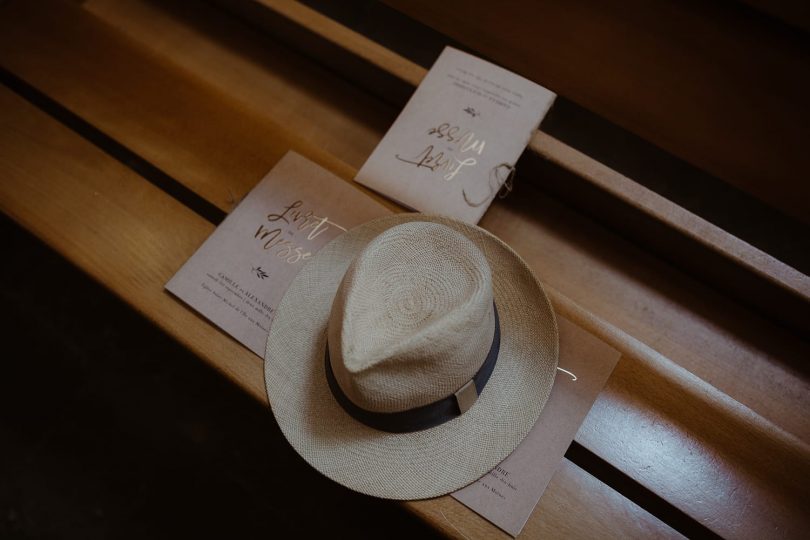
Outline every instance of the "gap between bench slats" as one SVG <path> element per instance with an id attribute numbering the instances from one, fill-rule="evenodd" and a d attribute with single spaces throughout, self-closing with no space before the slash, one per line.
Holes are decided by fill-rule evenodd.
<path id="1" fill-rule="evenodd" d="M 266 403 L 260 359 L 163 291 L 163 284 L 213 230 L 212 225 L 177 201 L 7 89 L 0 86 L 0 173 L 5 180 L 0 185 L 0 206 L 2 210 L 224 374 L 256 398 Z M 526 529 L 533 534 L 559 536 L 558 524 L 564 523 L 566 534 L 584 538 L 601 529 L 612 536 L 676 536 L 673 530 L 566 460 L 550 485 Z M 407 505 L 450 535 L 505 536 L 487 522 L 448 497 Z M 570 519 L 570 511 L 581 504 L 576 520 Z"/>

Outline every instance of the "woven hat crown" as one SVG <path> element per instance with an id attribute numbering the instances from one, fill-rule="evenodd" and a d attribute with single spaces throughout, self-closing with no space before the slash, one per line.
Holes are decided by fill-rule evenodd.
<path id="1" fill-rule="evenodd" d="M 458 232 L 444 225 L 426 222 L 410 222 L 390 228 L 372 240 L 357 256 L 346 271 L 333 302 L 328 323 L 328 342 L 330 362 L 337 382 L 350 401 L 366 410 L 378 412 L 397 412 L 432 403 L 456 392 L 475 375 L 489 351 L 495 330 L 491 273 L 485 257 L 474 243 Z"/>

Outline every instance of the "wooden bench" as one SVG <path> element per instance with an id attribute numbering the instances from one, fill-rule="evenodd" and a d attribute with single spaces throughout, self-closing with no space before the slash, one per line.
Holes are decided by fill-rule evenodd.
<path id="1" fill-rule="evenodd" d="M 0 203 L 3 211 L 259 400 L 265 401 L 261 360 L 163 291 L 163 285 L 243 196 L 291 148 L 350 181 L 398 110 L 361 86 L 375 83 L 414 87 L 425 70 L 303 5 L 279 1 L 259 3 L 270 27 L 288 29 L 271 38 L 211 5 L 94 0 L 78 3 L 11 0 L 0 5 L 0 60 L 4 85 L 0 90 Z M 541 131 L 530 145 L 535 162 L 527 166 L 514 195 L 492 206 L 481 224 L 514 247 L 545 282 L 557 312 L 619 350 L 623 356 L 523 532 L 525 536 L 718 536 L 739 538 L 800 537 L 810 529 L 810 421 L 806 362 L 810 348 L 802 331 L 810 293 L 808 277 L 671 203 Z M 661 224 L 667 244 L 724 260 L 711 275 L 693 274 L 662 259 L 608 215 L 586 215 L 568 200 L 595 188 L 616 206 L 622 199 L 646 220 Z M 448 496 L 404 505 L 447 535 L 469 538 L 506 535 Z M 732 286 L 721 292 L 712 282 L 727 279 L 739 285 L 753 283 L 777 294 L 746 307 Z M 543 184 L 544 178 L 579 178 L 584 186 L 575 193 Z M 338 60 L 353 82 L 314 61 L 316 52 Z M 768 316 L 781 305 L 792 306 L 783 321 Z"/>

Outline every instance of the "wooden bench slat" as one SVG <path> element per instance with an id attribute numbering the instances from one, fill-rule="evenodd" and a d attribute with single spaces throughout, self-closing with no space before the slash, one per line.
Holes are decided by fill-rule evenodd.
<path id="1" fill-rule="evenodd" d="M 638 538 L 683 538 L 677 531 L 662 527 L 660 522 L 647 513 L 640 514 L 635 504 L 613 496 L 611 488 L 564 459 L 519 538 Z M 504 535 L 497 528 L 476 515 L 474 521 L 468 518 L 466 508 L 459 506 L 454 499 L 444 497 L 428 501 L 414 501 L 409 506 L 414 513 L 433 524 L 448 536 L 469 539 Z M 601 514 L 606 511 L 611 514 L 626 514 L 629 520 L 620 522 L 604 521 Z"/>
<path id="2" fill-rule="evenodd" d="M 229 210 L 281 156 L 289 147 L 336 173 L 346 176 L 353 170 L 331 155 L 280 129 L 277 124 L 252 116 L 238 103 L 226 98 L 224 107 L 219 105 L 221 94 L 214 89 L 198 85 L 194 76 L 172 68 L 158 57 L 142 54 L 133 57 L 127 41 L 117 37 L 114 32 L 100 26 L 94 18 L 81 15 L 80 8 L 56 2 L 44 4 L 14 2 L 1 6 L 10 16 L 4 19 L 4 52 L 2 62 L 6 68 L 18 72 L 31 82 L 46 79 L 53 83 L 42 89 L 81 115 L 88 109 L 96 112 L 90 120 L 107 134 L 120 141 L 124 138 L 127 147 L 160 167 L 172 177 L 192 179 L 196 191 L 221 209 Z M 53 24 L 54 34 L 39 41 L 26 42 L 31 36 L 25 27 L 15 25 L 13 11 L 18 11 L 21 18 L 35 24 Z M 170 141 L 180 133 L 187 147 L 181 150 Z M 70 16 L 70 25 L 61 26 L 59 16 Z M 238 151 L 234 152 L 237 142 L 231 137 L 235 133 L 241 134 Z M 172 100 L 165 100 L 164 89 L 171 89 Z M 259 144 L 245 146 L 243 136 Z M 141 117 L 151 118 L 155 121 L 144 126 Z M 119 107 L 124 103 L 130 104 L 123 115 Z M 25 62 L 25 69 L 18 70 L 17 62 Z M 165 165 L 183 163 L 179 168 Z"/>
<path id="3" fill-rule="evenodd" d="M 548 186 L 548 191 L 563 200 L 577 204 L 577 209 L 625 235 L 632 241 L 734 299 L 761 312 L 765 317 L 786 326 L 800 336 L 810 334 L 810 277 L 754 246 L 601 163 L 539 130 L 532 138 L 531 145 L 539 159 L 536 175 Z"/>
<path id="4" fill-rule="evenodd" d="M 149 20 L 152 25 L 138 38 L 146 40 L 158 51 L 197 58 L 200 64 L 224 74 L 229 80 L 239 79 L 241 84 L 220 88 L 248 104 L 262 99 L 263 107 L 253 112 L 284 126 L 300 126 L 299 135 L 312 145 L 341 158 L 347 163 L 358 168 L 379 140 L 379 132 L 384 131 L 393 120 L 395 113 L 391 108 L 376 101 L 359 99 L 357 88 L 322 68 L 315 67 L 308 58 L 293 51 L 281 49 L 269 38 L 259 39 L 255 31 L 222 14 L 214 6 L 185 3 L 164 3 L 158 6 L 147 3 L 115 0 L 111 2 L 84 3 L 84 7 L 98 14 L 121 14 L 122 18 L 107 18 L 108 22 L 131 37 L 132 23 Z M 327 88 L 331 99 L 327 103 L 311 89 Z M 230 36 L 227 45 L 211 38 L 211 36 Z M 195 24 L 178 25 L 178 20 L 192 20 Z M 208 18 L 200 17 L 198 13 L 207 14 Z M 163 15 L 155 18 L 155 11 Z"/>
<path id="5" fill-rule="evenodd" d="M 780 354 L 800 354 L 802 345 L 793 341 L 763 361 L 761 349 L 707 327 L 717 321 L 779 334 L 757 318 L 741 313 L 718 315 L 735 307 L 724 300 L 539 194 L 492 207 L 483 224 L 515 246 L 544 279 L 564 294 L 551 293 L 559 313 L 575 319 L 626 353 L 623 362 L 642 365 L 627 370 L 646 376 L 641 383 L 653 388 L 675 385 L 685 387 L 681 393 L 665 393 L 659 402 L 633 402 L 632 385 L 611 380 L 604 398 L 624 408 L 628 404 L 649 411 L 657 425 L 703 426 L 699 440 L 673 428 L 660 463 L 647 454 L 650 441 L 629 425 L 619 432 L 603 430 L 598 437 L 583 439 L 586 446 L 679 508 L 723 534 L 757 536 L 774 522 L 760 519 L 771 504 L 777 504 L 773 519 L 782 518 L 786 527 L 804 528 L 806 520 L 797 501 L 783 500 L 782 493 L 805 493 L 802 480 L 807 477 L 807 450 L 805 445 L 695 377 L 684 377 L 683 370 L 632 337 L 640 334 L 657 348 L 668 344 L 679 361 L 694 362 L 690 369 L 728 375 L 729 368 L 712 364 L 727 346 L 726 362 L 734 370 L 747 346 L 756 369 L 771 373 L 772 381 L 752 378 L 748 384 L 796 385 L 796 394 L 780 401 L 767 393 L 759 407 L 774 406 L 774 418 L 798 414 L 795 426 L 806 430 L 806 420 L 785 402 L 807 400 L 806 386 L 800 377 L 792 379 L 779 368 Z M 254 183 L 266 170 L 257 171 L 251 159 L 240 160 L 241 153 L 260 154 L 265 140 L 254 136 L 257 131 L 271 132 L 277 128 L 246 114 L 239 105 L 188 76 L 171 70 L 111 31 L 76 12 L 54 13 L 51 23 L 40 15 L 24 22 L 33 25 L 50 24 L 43 30 L 26 32 L 18 3 L 16 25 L 0 39 L 0 61 L 13 63 L 13 69 L 126 144 L 146 148 L 148 158 L 203 195 L 208 187 L 187 173 L 187 155 L 217 151 L 229 156 L 211 156 L 212 169 L 230 163 L 232 170 L 218 181 L 240 195 L 250 173 Z M 89 64 L 99 43 L 106 43 L 99 68 L 111 57 L 126 62 L 155 83 L 153 93 L 174 104 L 173 88 L 183 100 L 193 95 L 201 109 L 217 109 L 216 117 L 233 119 L 220 132 L 229 144 L 208 147 L 184 136 L 184 126 L 167 125 L 148 113 L 132 117 L 131 104 L 141 102 L 132 95 L 128 103 L 117 96 L 117 85 L 129 84 L 128 74 L 104 75 L 95 100 L 81 100 L 65 89 L 76 76 L 58 69 L 29 69 L 30 55 L 15 55 L 9 45 L 25 43 L 34 37 L 71 43 L 88 67 L 80 74 L 93 80 Z M 703 487 L 704 500 L 719 501 L 717 506 L 708 507 L 675 479 L 676 467 L 689 458 L 707 466 L 721 458 L 731 472 L 723 485 L 701 480 L 699 468 L 679 472 Z M 617 305 L 645 314 L 649 305 L 633 306 L 626 298 L 652 298 L 670 319 L 626 319 Z M 741 428 L 737 439 L 712 433 L 701 408 L 707 404 L 720 408 L 713 417 Z M 765 461 L 737 449 L 751 433 L 760 450 L 775 457 Z M 613 405 L 593 410 L 586 423 L 610 426 L 611 416 L 599 416 Z M 667 299 L 667 295 L 684 296 L 699 308 L 696 314 Z M 603 318 L 623 320 L 618 328 L 597 318 L 588 318 L 587 312 L 567 298 L 587 306 Z M 164 148 L 158 153 L 141 140 L 142 131 L 157 139 Z M 685 326 L 688 338 L 660 335 L 661 328 L 679 328 Z M 172 107 L 174 116 L 191 124 L 194 118 L 184 107 Z M 63 45 L 58 62 L 69 62 L 70 48 Z M 79 33 L 65 20 L 80 19 Z M 800 474 L 788 474 L 783 464 L 790 463 Z M 747 384 L 742 374 L 731 386 Z M 47 52 L 33 62 L 47 64 Z M 147 105 L 158 99 L 154 96 L 143 98 Z M 616 462 L 614 449 L 625 450 Z M 351 171 L 343 169 L 343 177 L 351 177 Z M 758 493 L 758 498 L 752 501 L 748 493 Z M 703 342 L 690 343 L 698 335 Z M 709 295 L 696 302 L 694 296 Z M 752 504 L 762 511 L 751 512 Z"/>
<path id="6" fill-rule="evenodd" d="M 100 150 L 2 86 L 0 90 L 0 177 L 0 204 L 4 212 L 149 319 L 165 329 L 193 352 L 210 361 L 221 371 L 255 397 L 266 401 L 261 361 L 233 340 L 227 339 L 216 329 L 163 290 L 163 285 L 213 230 L 214 226 Z"/>
<path id="7" fill-rule="evenodd" d="M 261 360 L 163 290 L 163 285 L 213 230 L 213 226 L 196 214 L 6 88 L 0 87 L 0 188 L 0 209 L 25 227 L 224 374 L 257 399 L 266 402 Z M 571 507 L 583 505 L 581 520 L 571 520 L 566 531 L 571 537 L 588 538 L 594 531 L 589 527 L 596 523 L 622 537 L 648 535 L 671 537 L 678 535 L 663 523 L 568 461 L 553 479 L 528 527 L 555 535 L 549 524 L 567 522 Z M 449 496 L 408 505 L 414 512 L 446 530 L 447 525 L 438 521 L 442 512 L 470 537 L 507 537 Z M 459 537 L 458 530 L 447 531 Z"/>

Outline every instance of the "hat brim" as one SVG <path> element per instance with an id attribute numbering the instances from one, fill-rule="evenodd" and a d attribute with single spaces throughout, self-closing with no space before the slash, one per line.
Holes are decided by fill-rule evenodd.
<path id="1" fill-rule="evenodd" d="M 555 377 L 558 358 L 558 331 L 555 316 L 547 296 L 527 265 L 510 247 L 483 229 L 448 218 L 418 214 L 398 214 L 377 219 L 346 232 L 322 248 L 298 273 L 279 305 L 269 333 L 265 356 L 266 388 L 274 415 L 289 444 L 312 466 L 327 477 L 353 490 L 377 497 L 400 500 L 430 498 L 457 490 L 486 474 L 513 451 L 533 427 L 548 398 Z M 501 318 L 501 347 L 494 373 L 473 407 L 459 417 L 430 429 L 408 433 L 389 433 L 376 430 L 357 421 L 342 409 L 331 393 L 325 375 L 326 328 L 334 296 L 348 266 L 365 245 L 386 229 L 412 220 L 439 223 L 455 229 L 473 241 L 485 256 L 492 271 L 493 295 Z"/>

